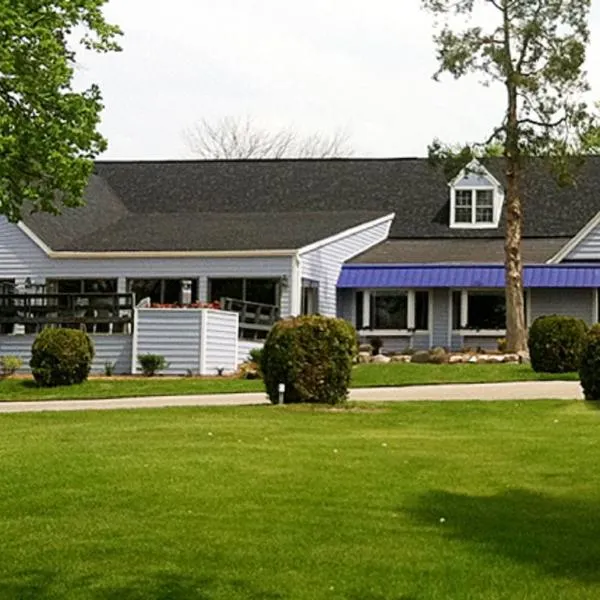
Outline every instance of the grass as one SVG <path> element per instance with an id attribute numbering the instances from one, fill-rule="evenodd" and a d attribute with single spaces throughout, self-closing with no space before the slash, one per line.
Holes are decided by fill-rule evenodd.
<path id="1" fill-rule="evenodd" d="M 5 415 L 0 418 L 0 534 L 2 541 L 0 596 L 3 600 L 444 600 L 594 600 L 600 597 L 600 469 L 599 414 L 579 402 L 423 403 L 337 410 L 267 407 Z"/>
<path id="2" fill-rule="evenodd" d="M 92 379 L 79 386 L 48 388 L 38 388 L 32 379 L 9 379 L 0 382 L 0 401 L 62 400 L 67 399 L 97 399 L 130 397 L 260 392 L 264 390 L 262 381 L 227 378 L 200 379 L 196 378 L 159 378 L 136 378 Z M 384 365 L 359 365 L 354 369 L 352 387 L 382 387 L 453 383 L 481 383 L 539 380 L 578 380 L 577 373 L 559 374 L 536 374 L 528 365 L 508 364 L 460 364 L 456 365 L 388 364 Z"/>

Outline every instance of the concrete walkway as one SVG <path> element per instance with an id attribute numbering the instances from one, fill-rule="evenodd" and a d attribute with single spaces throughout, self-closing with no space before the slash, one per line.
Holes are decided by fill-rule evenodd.
<path id="1" fill-rule="evenodd" d="M 376 388 L 351 390 L 350 400 L 373 402 L 382 401 L 386 402 L 432 400 L 444 401 L 475 400 L 489 401 L 494 400 L 583 399 L 581 388 L 579 382 L 519 382 L 515 383 L 435 385 L 397 388 Z M 107 400 L 81 400 L 18 402 L 0 402 L 0 413 L 41 412 L 50 411 L 110 410 L 125 409 L 202 406 L 240 406 L 270 404 L 262 393 L 252 394 L 235 394 L 111 399 Z"/>

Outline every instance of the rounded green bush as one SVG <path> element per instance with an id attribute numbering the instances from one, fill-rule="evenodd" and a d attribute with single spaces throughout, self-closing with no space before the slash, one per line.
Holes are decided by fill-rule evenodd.
<path id="1" fill-rule="evenodd" d="M 560 373 L 578 371 L 584 342 L 588 327 L 583 320 L 572 317 L 552 315 L 540 317 L 534 321 L 529 332 L 529 349 L 532 367 L 536 372 L 555 373 Z"/>
<path id="2" fill-rule="evenodd" d="M 600 401 L 600 324 L 596 324 L 590 330 L 585 337 L 579 370 L 580 379 L 586 401 Z"/>
<path id="3" fill-rule="evenodd" d="M 355 329 L 345 320 L 313 315 L 279 321 L 271 330 L 265 343 L 261 361 L 261 367 L 268 395 L 272 403 L 278 403 L 279 394 L 278 387 L 281 383 L 285 384 L 285 403 L 298 403 L 305 402 L 331 404 L 332 405 L 346 401 L 352 370 L 353 361 L 357 353 L 357 341 Z"/>
<path id="4" fill-rule="evenodd" d="M 36 338 L 32 347 L 32 356 L 30 362 L 33 376 L 38 385 L 45 387 L 53 387 L 61 385 L 70 385 L 80 383 L 86 380 L 89 374 L 94 354 L 94 346 L 87 333 L 73 329 L 67 329 L 45 328 Z"/>

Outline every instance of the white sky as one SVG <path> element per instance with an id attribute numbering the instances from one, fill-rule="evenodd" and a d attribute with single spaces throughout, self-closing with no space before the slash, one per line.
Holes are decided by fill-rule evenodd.
<path id="1" fill-rule="evenodd" d="M 337 127 L 348 131 L 356 157 L 424 156 L 428 145 L 436 136 L 448 142 L 484 139 L 499 120 L 502 104 L 501 90 L 483 88 L 474 80 L 456 82 L 447 77 L 437 84 L 431 77 L 436 68 L 432 17 L 420 9 L 420 0 L 112 0 L 106 9 L 106 17 L 124 30 L 123 53 L 80 56 L 78 85 L 100 84 L 106 107 L 101 130 L 109 138 L 109 149 L 103 158 L 121 159 L 176 158 L 191 157 L 182 131 L 200 118 L 216 119 L 227 115 L 252 117 L 260 126 L 271 128 L 290 126 L 302 133 L 332 133 Z M 588 56 L 600 56 L 600 2 L 594 0 L 591 24 L 593 37 Z M 590 64 L 590 77 L 596 97 L 600 98 L 600 69 Z"/>

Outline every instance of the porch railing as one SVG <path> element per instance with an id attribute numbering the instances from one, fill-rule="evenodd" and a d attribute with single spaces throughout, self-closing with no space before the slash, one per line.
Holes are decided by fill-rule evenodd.
<path id="1" fill-rule="evenodd" d="M 31 294 L 2 293 L 0 297 L 0 334 L 23 333 L 36 333 L 47 326 L 71 328 L 79 328 L 90 333 L 131 333 L 133 323 L 134 303 L 133 294 L 80 293 L 74 294 L 57 293 Z"/>
<path id="2" fill-rule="evenodd" d="M 272 327 L 280 318 L 280 310 L 278 306 L 253 302 L 249 302 L 232 298 L 223 297 L 220 301 L 221 308 L 226 311 L 238 312 L 239 316 L 239 334 L 240 338 L 250 340 L 257 340 L 265 338 Z"/>

